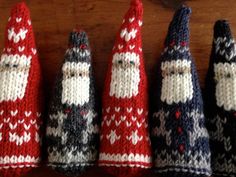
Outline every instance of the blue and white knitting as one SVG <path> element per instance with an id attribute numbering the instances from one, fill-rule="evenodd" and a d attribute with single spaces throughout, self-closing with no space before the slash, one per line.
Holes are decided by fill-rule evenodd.
<path id="1" fill-rule="evenodd" d="M 158 78 L 158 94 L 157 103 L 152 121 L 152 138 L 154 162 L 155 171 L 163 176 L 172 177 L 194 177 L 211 176 L 211 168 L 210 164 L 211 156 L 209 145 L 209 136 L 205 126 L 205 117 L 203 111 L 203 104 L 202 97 L 195 65 L 189 50 L 189 17 L 192 9 L 186 7 L 182 7 L 177 10 L 170 25 L 167 37 L 165 43 L 165 48 L 160 60 Z"/>
<path id="2" fill-rule="evenodd" d="M 98 157 L 99 128 L 98 124 L 98 120 L 95 102 L 95 96 L 94 81 L 92 73 L 91 58 L 91 54 L 87 36 L 85 32 L 81 31 L 73 31 L 70 36 L 69 43 L 69 47 L 66 52 L 64 62 L 59 75 L 56 81 L 51 104 L 50 107 L 46 134 L 47 138 L 48 162 L 48 166 L 50 166 L 58 171 L 70 176 L 79 175 L 89 167 L 95 164 Z"/>
<path id="3" fill-rule="evenodd" d="M 224 20 L 220 20 L 215 23 L 214 31 L 214 35 L 213 46 L 211 55 L 209 68 L 206 80 L 205 98 L 208 127 L 209 132 L 210 136 L 210 142 L 212 153 L 212 166 L 213 172 L 215 176 L 229 176 L 236 177 L 236 55 L 235 42 L 232 35 L 228 22 Z"/>

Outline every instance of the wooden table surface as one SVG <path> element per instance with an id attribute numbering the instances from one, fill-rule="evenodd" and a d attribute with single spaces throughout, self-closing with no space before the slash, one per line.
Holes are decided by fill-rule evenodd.
<path id="1" fill-rule="evenodd" d="M 125 0 L 46 0 L 25 0 L 31 12 L 31 16 L 35 34 L 44 77 L 46 96 L 47 103 L 50 98 L 51 88 L 56 75 L 62 63 L 65 50 L 67 46 L 68 35 L 75 26 L 82 28 L 88 33 L 93 53 L 94 68 L 97 88 L 100 97 L 102 92 L 107 65 L 108 58 L 111 52 L 113 45 L 115 36 L 120 25 L 124 14 L 127 10 L 129 6 L 129 1 Z M 212 40 L 214 22 L 218 19 L 227 19 L 230 21 L 232 30 L 236 30 L 236 5 L 235 0 L 192 0 L 185 3 L 192 8 L 192 13 L 190 22 L 191 38 L 191 52 L 196 62 L 201 84 L 204 88 L 204 79 L 207 70 Z M 159 0 L 143 0 L 144 8 L 143 44 L 143 48 L 145 59 L 146 68 L 150 84 L 155 77 L 155 66 L 162 50 L 165 36 L 170 21 L 171 21 L 174 11 L 173 9 L 166 6 Z M 0 0 L 0 49 L 3 49 L 4 33 L 11 7 L 19 0 Z M 46 168 L 40 168 L 27 175 L 33 177 L 38 177 L 42 176 L 59 177 L 59 175 Z M 96 168 L 84 176 L 105 176 L 99 169 Z"/>

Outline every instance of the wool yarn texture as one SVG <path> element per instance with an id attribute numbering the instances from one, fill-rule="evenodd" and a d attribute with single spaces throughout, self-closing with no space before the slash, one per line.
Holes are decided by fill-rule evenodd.
<path id="1" fill-rule="evenodd" d="M 0 62 L 0 176 L 7 177 L 17 177 L 22 175 L 34 167 L 39 166 L 41 153 L 40 154 L 41 134 L 40 127 L 42 123 L 41 115 L 42 111 L 42 79 L 39 61 L 36 48 L 32 26 L 30 18 L 30 12 L 24 3 L 17 3 L 12 9 L 7 25 L 5 33 L 5 43 Z"/>
<path id="2" fill-rule="evenodd" d="M 122 177 L 135 175 L 139 173 L 144 169 L 149 168 L 152 166 L 150 141 L 148 129 L 148 108 L 147 79 L 144 66 L 142 47 L 141 31 L 143 12 L 142 4 L 140 0 L 132 0 L 131 3 L 130 8 L 124 17 L 123 22 L 116 38 L 115 44 L 113 48 L 111 57 L 109 61 L 103 96 L 103 109 L 101 127 L 99 163 L 106 171 L 116 176 L 122 176 Z"/>
<path id="3" fill-rule="evenodd" d="M 215 23 L 214 30 L 214 36 L 212 49 L 209 67 L 206 79 L 205 100 L 205 109 L 207 117 L 208 128 L 210 136 L 210 142 L 212 154 L 212 167 L 214 176 L 236 176 L 236 140 L 235 136 L 236 132 L 236 78 L 235 80 L 236 72 L 236 55 L 235 42 L 231 32 L 230 27 L 228 22 L 224 20 L 220 20 Z"/>
<path id="4" fill-rule="evenodd" d="M 99 123 L 95 100 L 95 92 L 94 79 L 92 71 L 91 52 L 87 35 L 83 30 L 75 30 L 70 34 L 69 41 L 69 47 L 66 52 L 63 64 L 60 72 L 56 80 L 49 112 L 49 116 L 47 124 L 46 134 L 47 138 L 48 165 L 54 169 L 69 176 L 77 176 L 96 163 L 98 156 L 99 130 Z"/>
<path id="5" fill-rule="evenodd" d="M 209 145 L 209 136 L 206 128 L 205 127 L 205 117 L 203 111 L 203 102 L 195 65 L 189 49 L 189 17 L 191 13 L 191 9 L 187 7 L 183 6 L 176 11 L 170 24 L 167 36 L 165 42 L 165 48 L 159 61 L 158 82 L 157 104 L 151 121 L 152 126 L 151 130 L 154 159 L 153 158 L 155 172 L 159 173 L 161 176 L 174 177 L 196 177 L 211 176 L 211 168 L 210 164 L 211 156 Z"/>

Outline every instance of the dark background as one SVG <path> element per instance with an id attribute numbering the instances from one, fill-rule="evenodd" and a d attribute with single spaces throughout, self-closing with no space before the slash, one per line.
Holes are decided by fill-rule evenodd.
<path id="1" fill-rule="evenodd" d="M 49 100 L 53 83 L 56 75 L 61 65 L 65 51 L 67 47 L 68 37 L 69 33 L 77 26 L 87 31 L 92 49 L 93 55 L 93 61 L 98 95 L 101 96 L 103 87 L 107 64 L 114 42 L 116 34 L 120 26 L 123 17 L 129 6 L 129 0 L 27 0 L 26 2 L 31 12 L 32 24 L 34 29 L 38 51 L 44 76 L 44 80 L 46 100 L 46 107 Z M 228 19 L 231 24 L 232 31 L 236 30 L 236 5 L 235 0 L 190 0 L 185 3 L 192 8 L 192 13 L 190 22 L 191 38 L 191 52 L 195 60 L 200 78 L 201 86 L 204 87 L 204 81 L 207 69 L 211 47 L 213 31 L 212 31 L 214 23 L 217 19 Z M 163 48 L 163 44 L 166 33 L 174 12 L 173 7 L 177 6 L 181 0 L 143 0 L 144 8 L 144 22 L 142 34 L 143 36 L 143 48 L 147 73 L 150 84 L 155 78 L 156 64 Z M 3 50 L 5 27 L 11 8 L 19 0 L 0 0 L 0 50 Z M 27 177 L 61 177 L 56 173 L 44 167 L 33 171 Z M 95 168 L 83 176 L 106 176 L 99 169 Z M 155 91 L 150 88 L 150 94 Z"/>

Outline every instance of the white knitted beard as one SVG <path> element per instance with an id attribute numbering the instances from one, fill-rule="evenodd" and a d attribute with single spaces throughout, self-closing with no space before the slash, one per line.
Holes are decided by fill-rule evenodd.
<path id="1" fill-rule="evenodd" d="M 62 84 L 62 103 L 64 104 L 66 103 L 70 105 L 73 104 L 82 106 L 84 104 L 89 102 L 89 96 L 90 84 L 90 80 L 89 76 L 79 76 L 77 75 L 73 77 L 67 77 L 63 79 Z M 80 63 L 68 62 L 63 65 L 64 70 L 66 70 L 70 72 L 72 68 L 72 70 L 76 70 L 76 72 L 80 72 L 81 71 L 89 73 L 89 69 L 90 65 L 86 63 Z"/>
<path id="2" fill-rule="evenodd" d="M 235 112 L 236 108 L 236 79 L 235 75 L 236 71 L 236 65 L 235 63 L 231 64 L 225 63 L 226 64 L 220 63 L 219 64 L 215 64 L 214 67 L 216 78 L 215 78 L 217 82 L 216 83 L 216 90 L 215 94 L 216 98 L 216 102 L 219 107 L 223 107 L 226 111 L 234 110 Z M 230 73 L 230 77 L 226 76 Z"/>
<path id="3" fill-rule="evenodd" d="M 178 102 L 184 103 L 188 100 L 191 100 L 193 97 L 193 91 L 192 76 L 191 72 L 186 72 L 181 74 L 177 73 L 172 74 L 168 73 L 168 75 L 164 76 L 162 80 L 161 99 L 161 101 L 166 102 L 167 104 L 180 103 Z M 180 68 L 184 66 L 189 68 L 189 70 L 191 66 L 189 65 L 192 63 L 181 63 L 180 60 L 176 60 L 178 61 L 164 62 L 162 65 L 162 70 L 163 68 L 167 68 L 173 66 L 175 66 L 179 61 L 178 65 Z"/>
<path id="4" fill-rule="evenodd" d="M 24 97 L 28 81 L 29 69 L 31 57 L 27 57 L 23 55 L 21 57 L 18 55 L 8 55 L 4 54 L 1 58 L 0 67 L 1 71 L 0 72 L 0 102 L 5 101 L 14 101 L 17 99 L 21 99 Z M 6 68 L 6 64 L 8 65 Z"/>
<path id="5" fill-rule="evenodd" d="M 130 98 L 137 95 L 139 91 L 140 74 L 139 69 L 139 56 L 134 53 L 130 53 L 128 52 L 126 53 L 116 54 L 113 56 L 113 60 L 112 71 L 110 87 L 110 91 L 109 95 L 111 96 L 115 96 L 117 98 Z M 136 66 L 130 66 L 130 61 L 134 62 Z M 119 64 L 118 62 L 119 60 L 123 61 L 123 64 Z"/>

